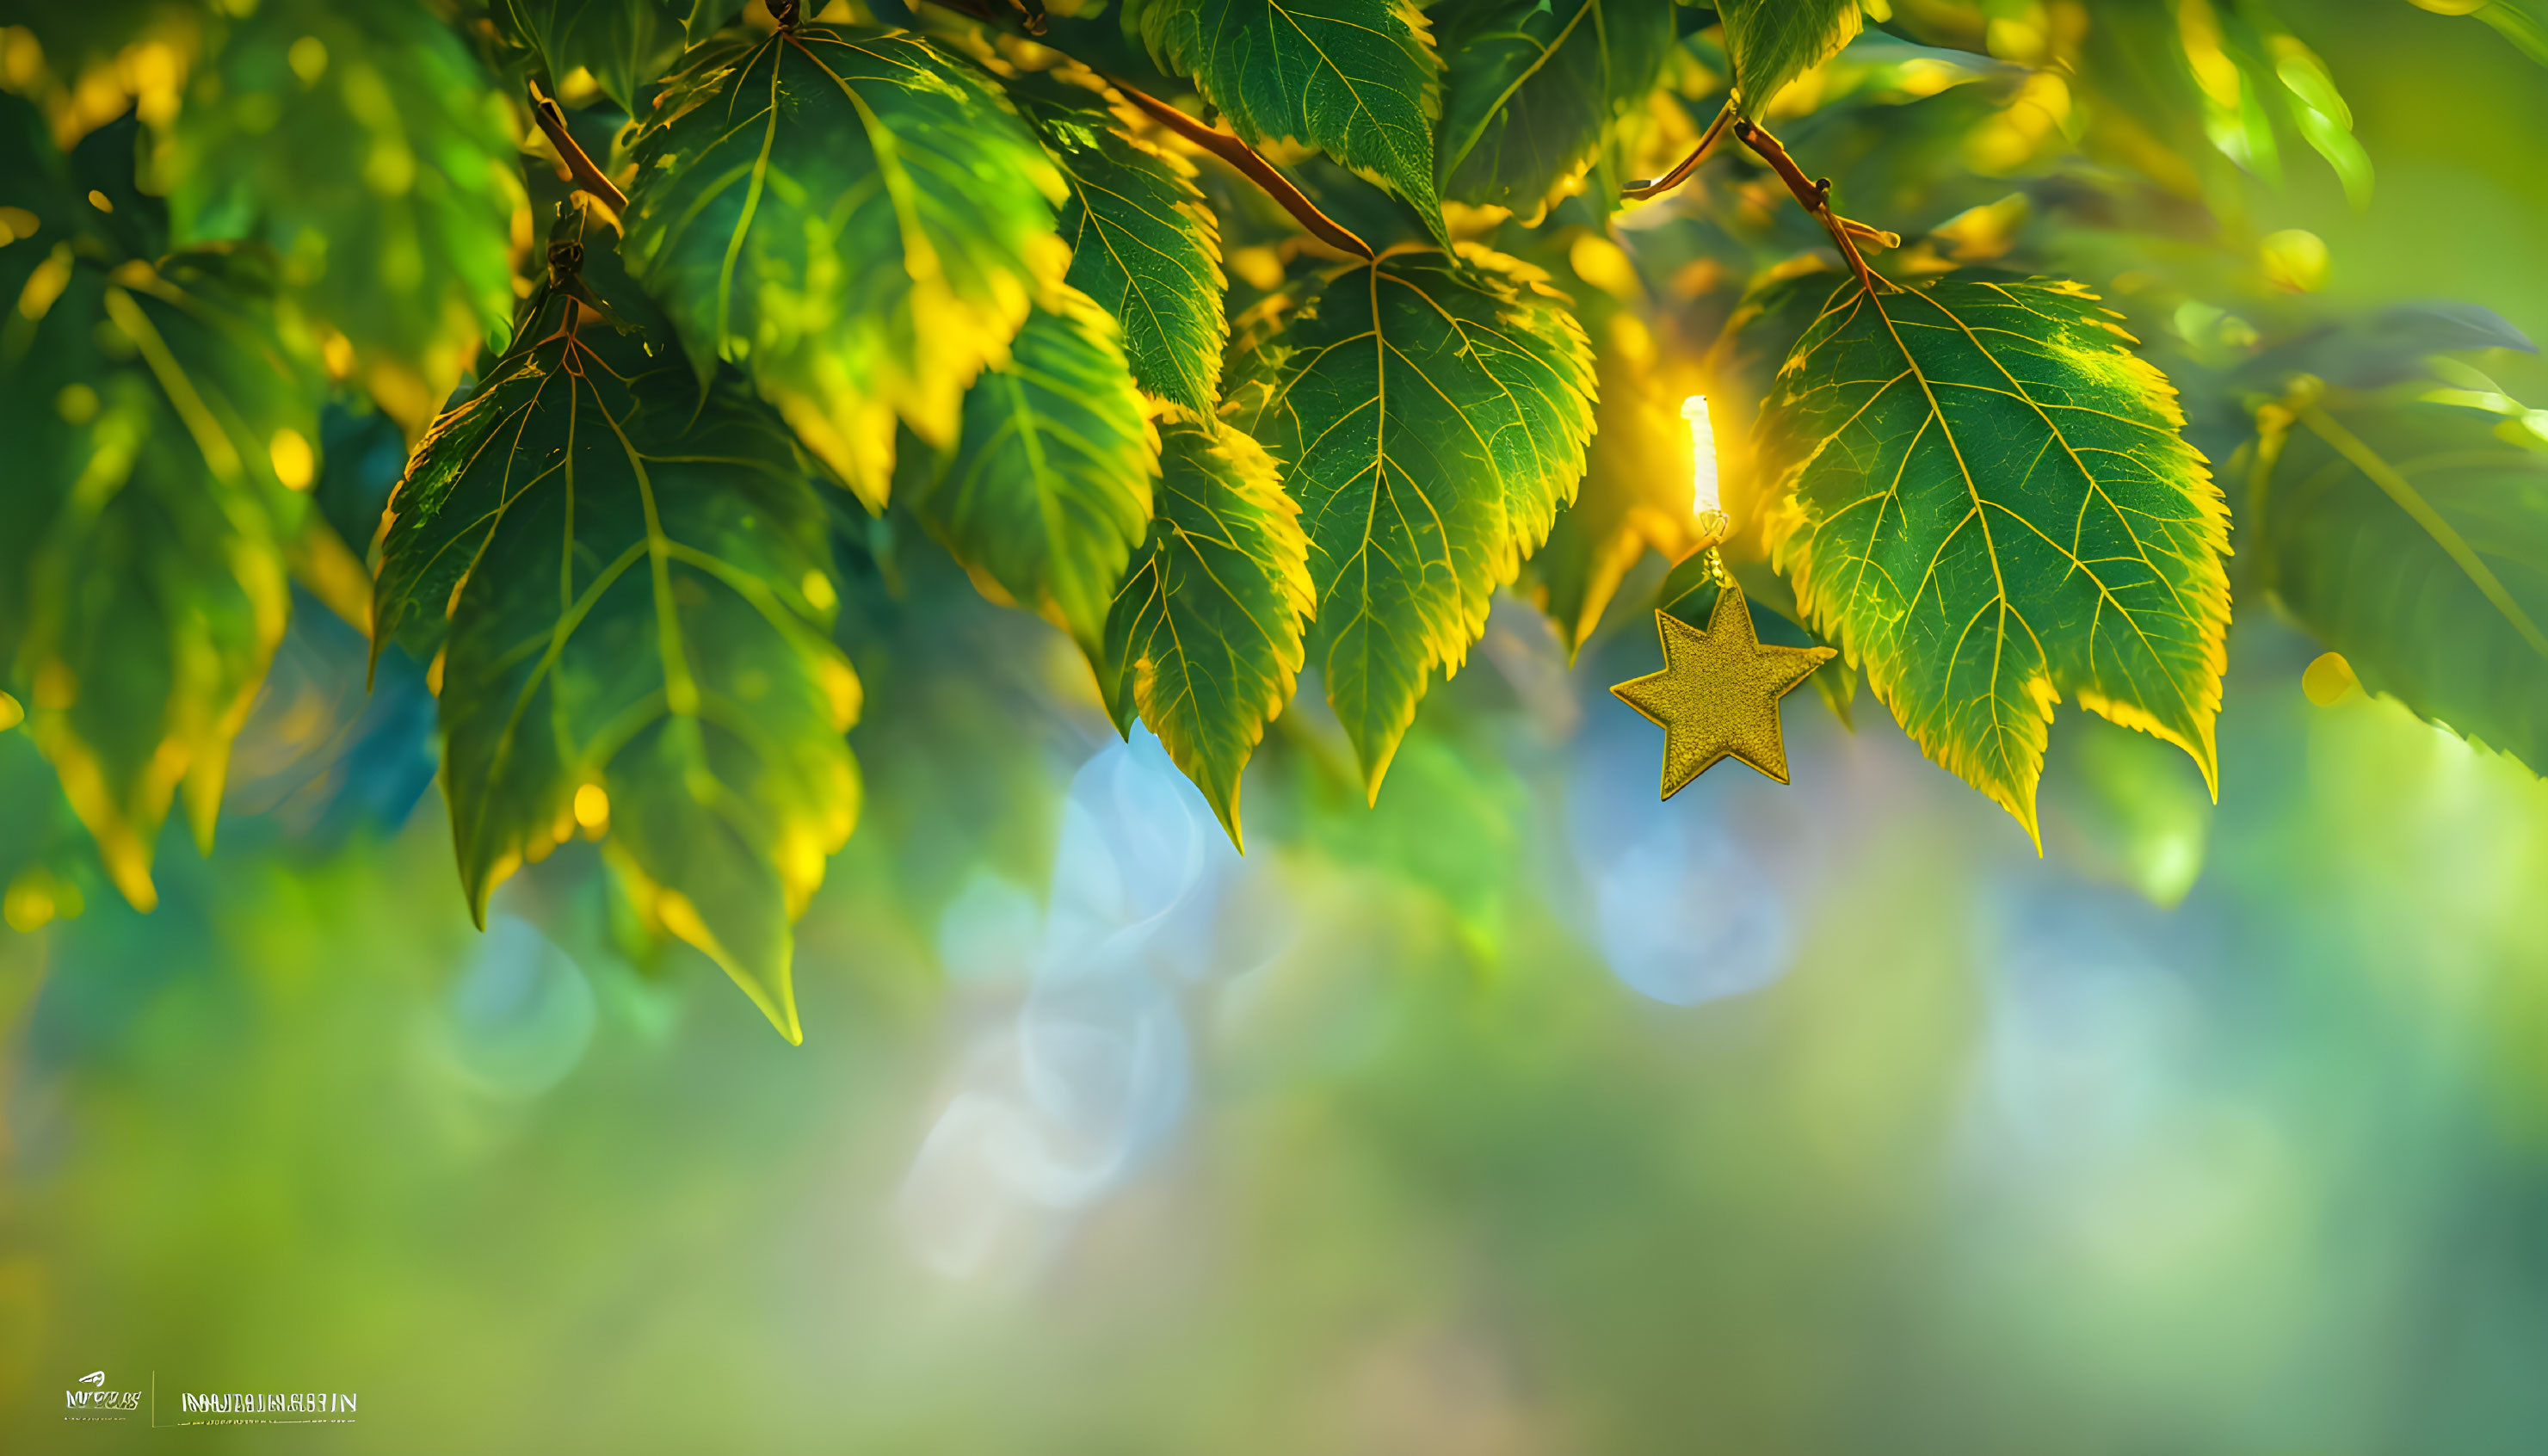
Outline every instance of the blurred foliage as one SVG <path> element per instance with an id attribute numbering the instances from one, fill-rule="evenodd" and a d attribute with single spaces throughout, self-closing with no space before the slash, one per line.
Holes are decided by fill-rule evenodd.
<path id="1" fill-rule="evenodd" d="M 2216 808 L 2202 772 L 2168 744 L 2074 708 L 2050 715 L 2040 859 L 2004 818 L 1855 698 L 1860 671 L 1786 717 L 1792 787 L 1727 768 L 1654 802 L 1655 733 L 1603 690 L 1655 666 L 1650 606 L 1704 620 L 1680 401 L 1710 400 L 1723 506 L 1764 642 L 1839 639 L 1773 562 L 1766 526 L 1794 488 L 1753 428 L 1798 344 L 1852 274 L 1757 155 L 1730 143 L 1649 203 L 1610 190 L 1696 145 L 1733 84 L 1744 46 L 1709 8 L 1671 8 L 1671 44 L 1586 48 L 1565 29 L 1658 8 L 1306 6 L 1327 25 L 1377 19 L 1378 42 L 1294 74 L 1388 82 L 1376 121 L 1205 46 L 1209 5 L 1049 5 L 1045 46 L 957 8 L 835 5 L 805 23 L 909 25 L 943 88 L 762 118 L 777 166 L 649 175 L 631 164 L 733 145 L 704 126 L 774 33 L 765 7 L 470 4 L 302 13 L 187 0 L 14 11 L 0 24 L 0 1446 L 62 1444 L 53 1392 L 98 1368 L 178 1389 L 359 1391 L 346 1449 L 1446 1452 L 2528 1451 L 2548 1416 L 2548 805 L 2538 767 L 2548 47 L 2531 0 L 1891 0 L 1775 94 L 1745 98 L 1846 216 L 1902 234 L 1870 267 L 1907 290 L 2066 277 L 2165 375 L 2231 512 Z M 607 722 L 580 744 L 671 702 L 650 628 L 721 614 L 787 653 L 701 649 L 723 682 L 846 658 L 859 831 L 778 897 L 794 1000 L 814 1036 L 792 1052 L 668 914 L 628 814 L 691 776 L 553 774 L 513 807 L 550 851 L 488 891 L 479 934 L 453 868 L 452 720 L 475 675 L 576 651 Z M 663 588 L 561 608 L 557 577 L 591 580 L 537 497 L 549 544 L 515 582 L 551 620 L 471 660 L 384 645 L 373 661 L 362 582 L 420 428 L 448 405 L 480 417 L 532 356 L 602 358 L 663 395 L 579 465 L 580 531 L 663 546 Z M 1376 328 L 1481 399 L 1524 363 L 1573 405 L 1510 408 L 1448 576 L 1409 571 L 1424 664 L 1382 694 L 1340 677 L 1347 416 L 1380 393 L 1307 348 Z M 1015 333 L 1064 279 L 1113 318 L 1100 563 L 975 530 L 909 473 L 1030 447 L 975 421 L 1045 365 Z M 674 493 L 684 474 L 645 421 L 764 420 L 769 508 L 726 539 L 785 538 L 777 566 L 697 544 L 683 524 L 732 493 Z M 915 231 L 855 207 L 837 231 L 823 191 L 894 142 L 963 136 L 1014 154 L 992 183 L 939 150 Z M 1076 60 L 1259 146 L 1330 223 L 1400 253 L 1364 264 L 1319 241 L 1214 147 L 1055 58 Z M 594 164 L 637 198 L 574 256 L 532 246 L 569 194 L 557 144 L 513 98 L 527 76 Z M 30 665 L 75 652 L 69 622 L 178 603 L 108 654 L 123 707 L 46 692 Z M 890 461 L 800 463 L 768 414 L 902 393 L 864 419 Z M 1443 144 L 1500 75 L 1603 86 Z M 136 782 L 104 830 L 65 765 L 73 713 Z M 1464 351 L 1398 282 L 1519 329 L 1527 358 Z M 220 507 L 226 550 L 149 548 L 153 501 Z M 764 331 L 726 257 L 832 326 Z M 284 207 L 211 207 L 214 183 L 322 173 Z M 631 330 L 541 327 L 543 290 L 578 290 Z M 907 264 L 979 267 L 960 330 Z M 418 286 L 387 285 L 396 250 L 302 236 L 408 232 Z M 819 818 L 823 797 L 754 780 L 761 813 Z M 346 86 L 359 61 L 401 102 L 393 128 Z M 1070 465 L 1002 471 L 1065 508 Z M 219 849 L 156 824 L 184 794 Z M 155 1445 L 145 1425 L 83 1427 L 80 1444 Z M 272 1432 L 186 1433 L 212 1450 L 267 1450 Z M 681 820 L 646 843 L 678 860 L 707 842 Z M 691 42 L 677 94 L 637 74 Z"/>
<path id="2" fill-rule="evenodd" d="M 2548 862 L 2548 802 L 2527 776 L 2362 695 L 2312 708 L 2293 687 L 2305 645 L 2261 626 L 2222 746 L 2232 784 L 2199 881 L 2164 917 L 2066 848 L 2059 774 L 2048 790 L 2048 869 L 1898 736 L 1798 716 L 1790 750 L 1815 771 L 1789 790 L 1711 775 L 1667 807 L 1652 804 L 1652 748 L 1636 730 L 1542 727 L 1520 670 L 1464 674 L 1402 753 L 1421 810 L 1366 809 L 1340 736 L 1321 770 L 1278 734 L 1250 798 L 1296 849 L 1265 852 L 1280 949 L 1175 994 L 1197 1065 L 1177 1135 L 1109 1191 L 1023 1216 L 994 1259 L 954 1282 L 917 1258 L 893 1207 L 928 1130 L 1031 980 L 937 934 L 941 906 L 913 865 L 850 850 L 803 926 L 799 997 L 832 1034 L 785 1057 L 703 962 L 651 964 L 613 932 L 607 877 L 579 845 L 512 881 L 481 939 L 447 893 L 439 814 L 308 860 L 284 825 L 246 817 L 210 863 L 173 851 L 155 917 L 109 905 L 0 953 L 18 1028 L 9 1086 L 8 1430 L 28 1450 L 54 1442 L 55 1389 L 91 1368 L 157 1370 L 160 1387 L 308 1384 L 362 1393 L 351 1449 L 800 1449 L 1630 1451 L 1677 1448 L 1696 1429 L 1767 1451 L 2311 1446 L 2520 1451 L 2542 1413 L 2529 1362 L 2548 1335 L 2529 1213 L 2548 1188 L 2542 925 L 2528 886 Z M 1768 874 L 1746 892 L 1791 928 L 1767 986 L 1680 1011 L 1603 974 L 1596 885 L 1576 903 L 1559 803 L 1621 843 L 1651 822 L 1722 827 Z M 1044 845 L 1069 767 L 1106 729 L 1085 715 L 1076 743 L 992 755 L 1024 770 L 997 833 Z M 855 730 L 880 796 L 959 779 L 985 745 L 947 736 L 899 747 Z M 984 821 L 947 812 L 902 830 L 916 857 L 981 864 Z M 1631 655 L 1606 645 L 1571 679 L 1545 636 L 1534 651 L 1585 713 Z M 972 646 L 1031 682 L 1040 641 L 1007 631 Z M 1033 924 L 1062 878 L 1011 859 Z M 190 1430 L 216 1449 L 264 1450 L 270 1431 Z M 166 1433 L 94 1427 L 83 1443 L 139 1449 Z M 953 913 L 987 934 L 1000 896 L 972 893 Z M 2187 780 L 2174 750 L 2096 724 Z M 1458 744 L 1432 722 L 1453 708 L 1484 743 Z M 1695 859 L 1688 896 L 1735 871 Z"/>

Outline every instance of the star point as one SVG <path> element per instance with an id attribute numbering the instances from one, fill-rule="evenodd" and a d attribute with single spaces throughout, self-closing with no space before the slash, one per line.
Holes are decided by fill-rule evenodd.
<path id="1" fill-rule="evenodd" d="M 1663 671 L 1614 685 L 1613 694 L 1667 731 L 1661 796 L 1667 800 L 1716 763 L 1731 756 L 1780 783 L 1789 781 L 1778 707 L 1780 699 L 1836 654 L 1829 647 L 1797 648 L 1760 645 L 1741 588 L 1728 581 L 1720 592 L 1704 632 L 1659 609 L 1655 615 L 1666 664 Z"/>

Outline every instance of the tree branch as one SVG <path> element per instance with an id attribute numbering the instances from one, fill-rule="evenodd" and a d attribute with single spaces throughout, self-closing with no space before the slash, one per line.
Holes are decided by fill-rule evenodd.
<path id="1" fill-rule="evenodd" d="M 1772 167 L 1783 181 L 1799 205 L 1823 225 L 1861 284 L 1870 294 L 1875 291 L 1875 280 L 1855 243 L 1860 236 L 1889 246 L 1899 245 L 1898 235 L 1836 216 L 1830 205 L 1830 179 L 1808 181 L 1781 143 L 1764 129 L 1738 116 L 1731 125 L 1735 136 Z"/>
<path id="2" fill-rule="evenodd" d="M 1115 76 L 1087 67 L 1143 114 L 1234 167 L 1320 241 L 1352 255 L 1370 259 L 1376 251 L 1358 235 L 1326 216 L 1265 158 L 1232 133 L 1212 127 Z M 988 25 L 1007 20 L 1049 48 L 1052 44 L 1044 38 L 1046 18 L 1042 0 L 930 0 L 935 4 Z"/>
<path id="3" fill-rule="evenodd" d="M 1100 78 L 1124 96 L 1135 107 L 1188 140 L 1230 163 L 1313 234 L 1330 245 L 1368 260 L 1376 254 L 1361 237 L 1327 217 L 1257 151 L 1231 133 L 1212 127 L 1119 79 L 1100 73 Z"/>
<path id="4" fill-rule="evenodd" d="M 528 88 L 534 120 L 554 146 L 576 185 L 610 208 L 614 218 L 624 216 L 628 205 L 627 197 L 598 167 L 572 136 L 562 111 L 553 100 L 544 95 L 534 81 Z"/>
<path id="5" fill-rule="evenodd" d="M 1730 99 L 1710 125 L 1691 153 L 1659 178 L 1629 183 L 1622 195 L 1630 200 L 1647 200 L 1677 187 L 1688 178 L 1709 153 L 1739 115 L 1733 101 Z"/>

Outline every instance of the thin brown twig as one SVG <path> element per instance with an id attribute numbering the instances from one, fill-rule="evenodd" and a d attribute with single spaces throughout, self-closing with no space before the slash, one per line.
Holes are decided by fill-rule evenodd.
<path id="1" fill-rule="evenodd" d="M 1690 176 L 1711 151 L 1740 114 L 1730 99 L 1702 136 L 1695 148 L 1678 164 L 1657 178 L 1629 183 L 1622 195 L 1629 200 L 1647 200 L 1678 187 Z"/>
<path id="2" fill-rule="evenodd" d="M 1326 216 L 1253 148 L 1229 132 L 1209 126 L 1177 108 L 1119 79 L 1100 73 L 1100 78 L 1147 116 L 1236 168 L 1318 238 L 1348 253 L 1368 259 L 1377 255 L 1372 247 L 1352 231 Z"/>
<path id="3" fill-rule="evenodd" d="M 600 169 L 574 138 L 568 129 L 564 115 L 556 102 L 542 93 L 536 83 L 530 83 L 529 93 L 534 120 L 560 155 L 576 185 L 610 208 L 614 217 L 624 216 L 628 206 L 628 198 Z"/>
<path id="4" fill-rule="evenodd" d="M 1375 249 L 1350 230 L 1326 216 L 1268 161 L 1235 135 L 1211 126 L 1114 76 L 1088 68 L 1147 116 L 1233 166 L 1319 239 L 1349 254 L 1368 259 L 1375 256 Z M 993 0 L 931 0 L 935 4 L 988 25 L 1007 20 L 1046 46 L 1043 0 L 997 0 L 1009 13 L 1003 14 Z"/>
<path id="5" fill-rule="evenodd" d="M 1872 241 L 1889 238 L 1898 245 L 1898 236 L 1837 216 L 1830 206 L 1830 180 L 1808 181 L 1778 139 L 1750 121 L 1738 118 L 1733 124 L 1734 135 L 1776 172 L 1799 204 L 1823 225 L 1862 286 L 1871 295 L 1875 290 L 1874 278 L 1856 245 L 1856 237 L 1865 236 Z"/>

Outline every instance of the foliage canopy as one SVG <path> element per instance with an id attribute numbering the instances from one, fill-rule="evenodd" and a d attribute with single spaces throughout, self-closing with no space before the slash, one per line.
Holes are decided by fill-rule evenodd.
<path id="1" fill-rule="evenodd" d="M 2253 234 L 2254 199 L 2312 151 L 2358 202 L 2376 185 L 2335 77 L 2261 0 L 2102 0 L 2012 9 L 1971 0 L 951 0 L 944 4 L 699 0 L 124 0 L 27 11 L 0 39 L 0 729 L 26 719 L 117 887 L 146 909 L 153 848 L 173 806 L 210 842 L 229 750 L 299 594 L 431 668 L 459 872 L 475 914 L 506 873 L 578 835 L 598 839 L 647 921 L 708 953 L 793 1041 L 790 928 L 858 816 L 855 587 L 927 550 L 1069 635 L 1118 728 L 1147 723 L 1238 840 L 1249 758 L 1313 682 L 1375 803 L 1431 684 L 1464 665 L 1503 588 L 1537 602 L 1573 651 L 1617 603 L 1703 621 L 1727 569 L 1745 581 L 1762 640 L 1840 649 L 1817 685 L 1846 714 L 1859 675 L 1925 752 L 2034 828 L 2048 727 L 2062 698 L 2184 749 L 2210 785 L 2232 600 L 2282 610 L 2419 714 L 2548 769 L 2548 425 L 2452 353 L 2529 343 L 2474 305 L 2352 317 L 2314 300 L 2315 237 Z M 331 495 L 342 421 L 369 413 L 405 435 L 410 460 L 386 506 Z M 1712 401 L 1730 536 L 1692 499 L 1680 400 Z M 2511 0 L 2480 16 L 2548 62 L 2548 36 Z M 1650 552 L 1679 564 L 1651 599 L 1629 589 Z"/>

